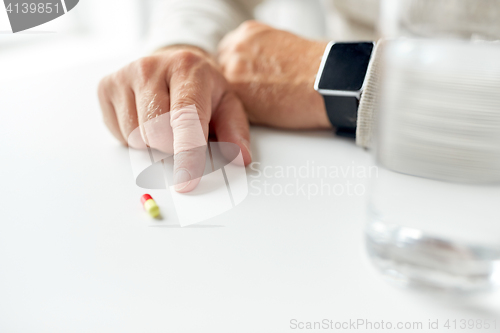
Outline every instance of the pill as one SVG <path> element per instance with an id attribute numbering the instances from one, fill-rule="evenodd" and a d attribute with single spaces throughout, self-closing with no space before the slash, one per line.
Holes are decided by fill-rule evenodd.
<path id="1" fill-rule="evenodd" d="M 152 197 L 148 194 L 144 194 L 141 198 L 141 203 L 143 204 L 144 208 L 151 216 L 155 218 L 159 216 L 160 212 L 160 211 L 158 206 Z"/>

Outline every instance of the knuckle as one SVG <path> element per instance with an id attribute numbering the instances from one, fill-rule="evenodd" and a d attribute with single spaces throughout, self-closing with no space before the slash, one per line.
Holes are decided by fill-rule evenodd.
<path id="1" fill-rule="evenodd" d="M 183 128 L 181 127 L 196 128 L 201 123 L 208 123 L 207 118 L 206 120 L 203 112 L 198 112 L 198 108 L 196 106 L 194 101 L 186 100 L 182 102 L 176 103 L 175 108 L 172 108 L 170 121 L 173 128 Z"/>
<path id="2" fill-rule="evenodd" d="M 145 57 L 138 60 L 134 63 L 138 77 L 142 82 L 144 82 L 148 81 L 155 71 L 156 63 L 155 59 L 151 57 Z"/>
<path id="3" fill-rule="evenodd" d="M 201 60 L 200 55 L 193 52 L 189 50 L 177 50 L 172 56 L 177 63 L 181 68 L 190 68 L 200 63 Z"/>
<path id="4" fill-rule="evenodd" d="M 219 60 L 222 65 L 225 65 L 235 59 L 239 59 L 243 54 L 250 52 L 249 48 L 251 43 L 246 37 L 239 36 L 230 42 L 232 43 L 227 43 L 224 47 L 219 50 Z"/>
<path id="5" fill-rule="evenodd" d="M 226 38 L 224 38 L 219 44 L 217 48 L 217 56 L 218 58 L 222 57 L 226 54 L 227 54 L 229 49 L 228 47 L 228 43 Z"/>
<path id="6" fill-rule="evenodd" d="M 218 51 L 218 57 L 219 61 L 223 63 L 228 59 L 234 56 L 235 52 L 234 43 L 232 43 L 226 42 L 223 46 L 219 46 Z"/>
<path id="7" fill-rule="evenodd" d="M 194 102 L 188 101 L 183 101 L 183 102 L 176 103 L 176 105 L 178 107 L 172 108 L 171 115 L 171 119 L 176 120 L 181 120 L 181 121 L 189 119 L 192 115 L 197 115 L 197 110 L 195 106 L 194 107 Z"/>
<path id="8" fill-rule="evenodd" d="M 245 74 L 247 71 L 247 64 L 239 57 L 234 57 L 234 58 L 226 63 L 222 68 L 223 73 L 226 78 L 229 82 L 236 82 L 240 80 Z"/>
<path id="9" fill-rule="evenodd" d="M 190 98 L 187 96 L 181 96 L 184 97 L 172 103 L 171 108 L 171 117 L 177 119 L 185 119 L 188 115 L 193 114 L 193 108 L 196 112 L 196 102 L 194 99 Z"/>
<path id="10" fill-rule="evenodd" d="M 125 79 L 127 79 L 126 70 L 126 68 L 123 68 L 118 71 L 108 76 L 108 87 L 112 87 L 120 84 L 124 84 L 125 82 L 129 82 Z"/>
<path id="11" fill-rule="evenodd" d="M 241 24 L 235 32 L 232 38 L 230 43 L 225 43 L 224 47 L 222 51 L 227 54 L 242 53 L 247 53 L 252 51 L 252 45 L 254 45 L 260 34 L 268 29 L 269 27 L 257 21 L 250 20 L 245 22 Z"/>
<path id="12" fill-rule="evenodd" d="M 230 54 L 234 54 L 245 53 L 249 45 L 249 38 L 248 36 L 244 36 L 239 38 L 234 41 L 234 44 L 229 47 L 228 51 Z"/>
<path id="13" fill-rule="evenodd" d="M 118 89 L 117 84 L 119 82 L 124 82 L 117 79 L 119 72 L 116 72 L 105 77 L 99 82 L 98 89 L 98 96 L 101 101 L 104 101 L 112 99 Z"/>
<path id="14" fill-rule="evenodd" d="M 238 29 L 239 30 L 244 33 L 251 33 L 253 32 L 264 25 L 261 23 L 257 21 L 253 20 L 247 20 L 240 25 Z"/>

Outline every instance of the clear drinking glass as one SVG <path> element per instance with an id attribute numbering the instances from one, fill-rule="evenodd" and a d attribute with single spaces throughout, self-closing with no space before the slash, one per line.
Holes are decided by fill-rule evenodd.
<path id="1" fill-rule="evenodd" d="M 380 103 L 378 107 L 373 151 L 379 173 L 372 183 L 369 202 L 369 215 L 366 230 L 367 249 L 375 266 L 389 279 L 401 285 L 464 292 L 492 289 L 500 284 L 500 43 L 441 40 L 405 39 L 388 42 L 383 48 Z"/>

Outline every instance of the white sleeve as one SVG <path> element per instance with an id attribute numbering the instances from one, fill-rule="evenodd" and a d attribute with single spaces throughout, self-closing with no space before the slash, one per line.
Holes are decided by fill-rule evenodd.
<path id="1" fill-rule="evenodd" d="M 149 35 L 147 42 L 147 50 L 151 52 L 162 47 L 177 44 L 185 44 L 197 46 L 213 54 L 216 52 L 219 41 L 223 38 L 225 34 L 234 29 L 244 21 L 253 17 L 253 8 L 260 1 L 250 0 L 159 0 L 153 5 L 152 22 Z"/>
<path id="2" fill-rule="evenodd" d="M 377 42 L 373 52 L 372 60 L 367 70 L 364 89 L 359 103 L 358 112 L 356 134 L 356 144 L 365 148 L 371 148 L 373 141 L 373 130 L 377 120 L 376 108 L 379 102 L 381 79 L 381 66 L 384 46 L 386 41 L 382 39 Z"/>

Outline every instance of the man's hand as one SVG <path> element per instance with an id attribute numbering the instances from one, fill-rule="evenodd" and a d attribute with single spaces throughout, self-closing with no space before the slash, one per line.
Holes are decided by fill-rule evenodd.
<path id="1" fill-rule="evenodd" d="M 223 73 L 243 103 L 251 123 L 285 128 L 308 129 L 331 128 L 322 98 L 314 89 L 315 76 L 318 70 L 327 43 L 307 40 L 290 33 L 272 28 L 266 25 L 253 21 L 247 21 L 234 31 L 229 34 L 220 42 L 218 60 L 221 65 Z"/>
<path id="2" fill-rule="evenodd" d="M 170 111 L 170 122 L 173 135 L 173 153 L 175 154 L 174 179 L 176 191 L 187 192 L 195 188 L 201 175 L 195 175 L 200 168 L 200 163 L 204 163 L 204 158 L 196 158 L 194 148 L 206 145 L 209 129 L 213 131 L 219 141 L 236 143 L 241 149 L 245 165 L 251 162 L 248 121 L 244 112 L 242 104 L 235 94 L 229 90 L 229 85 L 221 73 L 216 63 L 207 53 L 195 47 L 187 46 L 174 46 L 163 49 L 148 57 L 140 59 L 103 79 L 99 86 L 98 93 L 105 123 L 116 138 L 126 145 L 130 133 L 140 125 L 143 139 L 149 146 L 163 150 L 165 137 L 161 135 L 156 138 L 144 138 L 143 124 Z M 129 142 L 132 147 L 134 142 Z"/>

